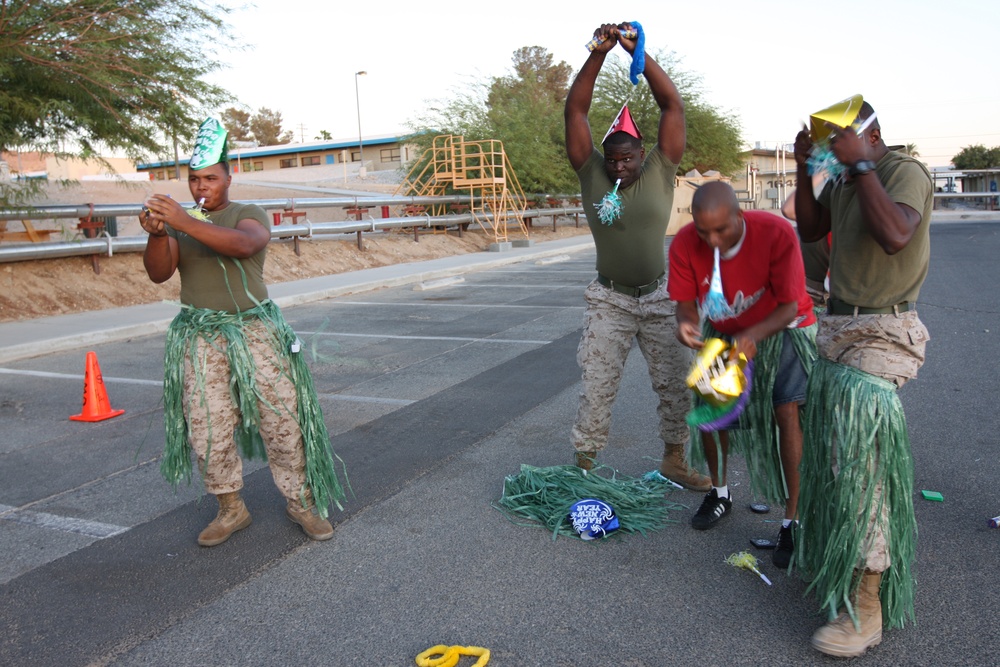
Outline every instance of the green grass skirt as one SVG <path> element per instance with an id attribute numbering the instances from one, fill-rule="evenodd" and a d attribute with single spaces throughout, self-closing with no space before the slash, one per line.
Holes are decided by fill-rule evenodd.
<path id="1" fill-rule="evenodd" d="M 668 519 L 670 510 L 685 509 L 684 505 L 666 501 L 665 494 L 673 490 L 674 486 L 662 476 L 651 474 L 637 479 L 618 474 L 613 468 L 598 465 L 588 473 L 573 465 L 538 467 L 522 464 L 520 474 L 507 476 L 504 481 L 503 494 L 493 507 L 503 512 L 515 525 L 540 526 L 551 532 L 553 541 L 560 535 L 580 538 L 568 518 L 572 505 L 578 501 L 589 498 L 599 499 L 611 505 L 619 521 L 619 529 L 609 534 L 611 538 L 620 533 L 645 533 L 662 528 L 675 520 Z"/>
<path id="2" fill-rule="evenodd" d="M 902 627 L 907 617 L 914 621 L 913 597 L 915 584 L 911 574 L 917 530 L 913 504 L 913 466 L 904 412 L 893 383 L 849 366 L 820 359 L 815 366 L 809 383 L 804 432 L 804 446 L 799 507 L 802 539 L 796 544 L 795 563 L 812 581 L 806 592 L 813 591 L 832 619 L 841 607 L 855 617 L 851 599 L 860 581 L 854 570 L 863 567 L 863 552 L 869 515 L 882 509 L 874 497 L 875 486 L 882 484 L 882 501 L 889 504 L 889 526 L 883 526 L 888 540 L 890 567 L 883 574 L 880 593 L 885 628 Z M 831 443 L 835 443 L 839 474 L 833 472 Z"/>
<path id="3" fill-rule="evenodd" d="M 782 349 L 783 336 L 776 334 L 758 343 L 754 363 L 753 382 L 749 401 L 737 424 L 728 433 L 731 453 L 740 454 L 746 460 L 752 493 L 772 504 L 784 506 L 787 496 L 787 486 L 780 458 L 779 431 L 774 415 L 772 396 Z M 817 357 L 815 338 L 818 327 L 814 324 L 807 327 L 788 330 L 794 349 L 806 373 L 810 374 Z M 704 454 L 701 444 L 701 431 L 692 427 L 691 461 L 704 470 Z M 732 340 L 717 331 L 706 321 L 703 327 L 703 336 Z M 703 402 L 695 396 L 694 409 Z"/>
<path id="4" fill-rule="evenodd" d="M 256 391 L 256 366 L 247 342 L 246 322 L 261 320 L 267 324 L 268 344 L 277 356 L 289 359 L 288 375 L 296 390 L 298 423 L 302 436 L 306 465 L 305 470 L 306 484 L 299 494 L 304 506 L 308 505 L 305 492 L 308 488 L 321 516 L 326 517 L 331 503 L 341 509 L 348 484 L 344 462 L 333 452 L 310 372 L 301 354 L 287 352 L 297 337 L 275 303 L 267 300 L 251 310 L 235 313 L 183 306 L 167 331 L 165 350 L 164 411 L 166 442 L 160 473 L 175 487 L 182 479 L 190 483 L 192 472 L 192 455 L 184 406 L 184 384 L 185 358 L 194 357 L 199 339 L 212 346 L 220 338 L 227 342 L 225 352 L 232 374 L 232 396 L 241 416 L 234 436 L 245 459 L 267 459 L 266 451 L 258 429 L 260 421 L 259 402 L 263 400 Z M 196 383 L 203 388 L 204 379 L 197 364 L 193 364 Z M 282 410 L 286 407 L 268 405 L 265 409 Z M 337 469 L 344 479 L 342 485 Z"/>

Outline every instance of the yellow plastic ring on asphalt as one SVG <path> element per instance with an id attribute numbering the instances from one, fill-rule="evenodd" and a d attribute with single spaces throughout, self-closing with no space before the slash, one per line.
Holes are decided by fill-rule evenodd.
<path id="1" fill-rule="evenodd" d="M 490 656 L 489 649 L 473 646 L 454 646 L 436 645 L 418 655 L 415 660 L 418 667 L 456 667 L 462 655 L 477 656 L 480 658 L 471 667 L 485 667 L 488 663 Z M 430 657 L 437 655 L 441 657 Z"/>

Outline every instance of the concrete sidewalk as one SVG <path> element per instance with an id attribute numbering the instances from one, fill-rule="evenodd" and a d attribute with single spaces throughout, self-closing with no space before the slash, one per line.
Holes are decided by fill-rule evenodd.
<path id="1" fill-rule="evenodd" d="M 399 264 L 268 285 L 270 296 L 281 308 L 374 289 L 428 281 L 525 261 L 540 259 L 593 248 L 591 236 L 575 236 L 500 252 L 485 252 L 457 255 L 427 261 Z M 178 311 L 177 303 L 162 302 L 152 304 L 41 318 L 0 324 L 0 363 L 152 334 L 164 331 Z"/>

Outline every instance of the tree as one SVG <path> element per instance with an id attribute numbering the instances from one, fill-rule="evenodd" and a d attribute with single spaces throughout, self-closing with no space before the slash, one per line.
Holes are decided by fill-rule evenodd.
<path id="1" fill-rule="evenodd" d="M 252 140 L 251 121 L 251 115 L 248 111 L 234 107 L 231 107 L 224 110 L 221 114 L 221 120 L 229 135 L 229 141 L 248 141 Z"/>
<path id="2" fill-rule="evenodd" d="M 907 143 L 904 148 L 904 152 L 909 156 L 915 158 L 920 156 L 915 143 Z"/>
<path id="3" fill-rule="evenodd" d="M 325 130 L 320 130 L 320 134 L 315 137 L 315 140 L 332 140 L 332 134 Z"/>
<path id="4" fill-rule="evenodd" d="M 281 113 L 262 106 L 255 115 L 250 119 L 249 126 L 254 139 L 261 146 L 269 146 L 288 143 L 294 138 L 291 130 L 283 131 L 282 126 L 283 119 Z"/>
<path id="5" fill-rule="evenodd" d="M 952 158 L 952 162 L 956 169 L 966 170 L 985 169 L 1000 167 L 1000 147 L 987 148 L 981 144 L 971 146 L 963 147 L 961 151 Z"/>
<path id="6" fill-rule="evenodd" d="M 563 111 L 573 69 L 564 62 L 556 63 L 546 49 L 535 46 L 521 48 L 514 52 L 512 73 L 484 80 L 477 79 L 409 124 L 415 133 L 409 139 L 422 148 L 430 147 L 434 136 L 444 134 L 462 135 L 467 140 L 501 139 L 521 185 L 529 193 L 575 193 L 580 185 L 566 158 Z M 702 94 L 700 77 L 681 70 L 673 54 L 654 53 L 654 57 L 673 79 L 686 103 L 688 143 L 680 173 L 695 168 L 704 171 L 715 169 L 726 174 L 733 174 L 742 167 L 740 125 L 737 118 L 710 105 Z M 599 144 L 625 99 L 646 138 L 647 150 L 655 135 L 660 113 L 647 84 L 642 82 L 635 88 L 628 79 L 629 62 L 612 57 L 607 60 L 596 85 L 590 116 L 595 144 Z"/>
<path id="7" fill-rule="evenodd" d="M 136 160 L 159 154 L 169 154 L 173 138 L 189 142 L 202 119 L 232 97 L 224 89 L 206 82 L 203 77 L 221 67 L 212 47 L 232 42 L 223 17 L 230 10 L 201 0 L 0 0 L 0 150 L 36 150 L 68 157 L 94 158 L 104 151 L 119 151 Z M 23 205 L 33 194 L 28 191 L 0 182 L 0 206 Z"/>
<path id="8" fill-rule="evenodd" d="M 565 61 L 555 64 L 553 57 L 541 46 L 519 48 L 512 57 L 514 74 L 494 79 L 487 94 L 485 118 L 494 138 L 503 142 L 505 151 L 523 188 L 529 192 L 543 192 L 558 193 L 576 191 L 578 183 L 566 159 L 563 126 L 563 111 L 572 69 Z"/>
<path id="9" fill-rule="evenodd" d="M 703 84 L 701 76 L 682 70 L 676 54 L 659 51 L 649 53 L 668 74 L 684 100 L 687 135 L 687 143 L 679 170 L 681 174 L 696 168 L 701 173 L 714 169 L 725 175 L 732 175 L 743 167 L 741 128 L 738 118 L 711 105 L 704 99 Z M 612 57 L 607 60 L 597 80 L 590 117 L 595 144 L 599 143 L 626 100 L 633 118 L 643 135 L 647 148 L 655 138 L 661 112 L 648 86 L 641 79 L 638 86 L 633 86 L 628 76 L 631 62 L 620 57 Z"/>
<path id="10" fill-rule="evenodd" d="M 535 46 L 518 49 L 512 56 L 513 72 L 504 76 L 473 80 L 462 90 L 457 90 L 451 99 L 429 109 L 425 115 L 410 122 L 415 133 L 407 139 L 423 149 L 429 148 L 435 136 L 445 134 L 464 136 L 465 141 L 500 140 L 523 189 L 529 193 L 569 193 L 578 190 L 578 183 L 565 155 L 562 114 L 572 68 L 564 62 L 555 64 L 552 56 L 544 48 Z"/>

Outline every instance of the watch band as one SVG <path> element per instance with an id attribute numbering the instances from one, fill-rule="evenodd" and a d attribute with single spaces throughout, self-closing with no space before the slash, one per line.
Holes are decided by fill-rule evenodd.
<path id="1" fill-rule="evenodd" d="M 870 160 L 862 160 L 848 168 L 848 172 L 851 177 L 865 174 L 874 171 L 876 168 L 876 163 Z"/>

